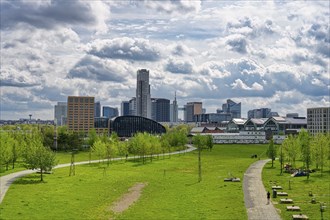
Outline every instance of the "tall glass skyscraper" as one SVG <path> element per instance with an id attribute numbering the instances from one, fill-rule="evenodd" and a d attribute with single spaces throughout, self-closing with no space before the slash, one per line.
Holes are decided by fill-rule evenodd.
<path id="1" fill-rule="evenodd" d="M 143 69 L 141 69 L 137 71 L 137 79 L 136 98 L 136 115 L 148 118 L 151 118 L 151 97 L 150 93 L 149 74 L 149 70 Z"/>

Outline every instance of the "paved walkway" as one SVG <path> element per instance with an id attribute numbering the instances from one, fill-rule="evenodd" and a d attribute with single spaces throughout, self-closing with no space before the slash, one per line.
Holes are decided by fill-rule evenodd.
<path id="1" fill-rule="evenodd" d="M 272 204 L 267 205 L 267 193 L 262 182 L 261 173 L 262 175 L 262 169 L 269 159 L 265 160 L 261 160 L 257 161 L 251 165 L 247 170 L 244 175 L 243 186 L 244 196 L 244 200 L 247 211 L 248 217 L 249 220 L 282 220 Z"/>
<path id="2" fill-rule="evenodd" d="M 25 170 L 13 173 L 0 177 L 0 205 L 6 193 L 10 186 L 16 179 L 32 173 L 36 173 L 36 170 Z M 160 156 L 167 155 L 172 155 L 190 152 L 195 150 L 198 148 L 196 148 L 191 145 L 185 145 L 189 148 L 184 150 L 169 153 L 159 154 L 159 157 Z M 105 160 L 95 160 L 89 161 L 75 162 L 75 165 L 79 165 L 93 163 L 98 163 L 103 161 L 107 161 L 107 159 L 103 159 Z M 67 163 L 65 164 L 61 164 L 54 167 L 53 169 L 68 167 L 72 164 L 71 163 Z M 120 160 L 124 159 L 122 157 L 120 158 L 116 158 L 110 159 L 113 161 Z M 127 158 L 129 160 L 137 158 L 132 156 Z M 157 154 L 152 156 L 158 156 Z M 149 157 L 151 156 L 146 156 Z"/>

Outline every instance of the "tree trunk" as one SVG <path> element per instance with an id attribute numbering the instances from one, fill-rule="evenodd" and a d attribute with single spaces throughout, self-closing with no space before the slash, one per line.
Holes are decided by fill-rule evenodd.
<path id="1" fill-rule="evenodd" d="M 201 164 L 201 149 L 199 146 L 198 155 L 198 161 L 199 165 L 198 163 L 199 174 L 199 178 L 198 182 L 201 182 L 202 181 L 202 177 Z"/>
<path id="2" fill-rule="evenodd" d="M 41 175 L 41 181 L 43 181 L 43 169 L 41 167 L 40 171 Z"/>

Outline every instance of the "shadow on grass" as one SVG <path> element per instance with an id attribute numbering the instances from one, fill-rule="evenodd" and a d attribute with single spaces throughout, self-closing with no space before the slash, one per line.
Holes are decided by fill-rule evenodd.
<path id="1" fill-rule="evenodd" d="M 25 178 L 16 180 L 13 184 L 23 185 L 38 184 L 42 183 L 46 183 L 45 181 L 41 181 L 40 178 L 40 177 L 32 179 L 27 179 Z"/>
<path id="2" fill-rule="evenodd" d="M 197 180 L 196 182 L 184 184 L 187 186 L 191 186 L 195 185 L 199 183 Z"/>
<path id="3" fill-rule="evenodd" d="M 263 168 L 266 169 L 276 169 L 275 165 L 274 167 L 268 166 Z"/>

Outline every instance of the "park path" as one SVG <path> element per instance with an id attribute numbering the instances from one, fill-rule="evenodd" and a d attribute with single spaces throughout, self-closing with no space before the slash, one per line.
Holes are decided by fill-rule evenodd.
<path id="1" fill-rule="evenodd" d="M 267 206 L 267 193 L 263 184 L 262 179 L 262 170 L 264 166 L 270 159 L 265 160 L 259 160 L 252 164 L 246 171 L 244 175 L 243 184 L 244 198 L 245 206 L 247 210 L 248 218 L 250 220 L 281 220 L 281 219 L 275 208 L 271 202 Z"/>
<path id="2" fill-rule="evenodd" d="M 16 179 L 24 176 L 29 174 L 37 172 L 37 170 L 24 170 L 17 172 L 13 173 L 0 177 L 0 204 L 1 204 L 4 198 L 6 193 L 10 186 Z M 177 151 L 169 153 L 160 154 L 152 155 L 155 156 L 172 155 L 190 152 L 195 150 L 198 148 L 192 147 L 194 146 L 187 144 L 189 145 L 185 145 L 189 148 L 181 151 Z M 107 159 L 103 159 L 105 160 L 96 160 L 86 161 L 76 162 L 73 164 L 78 165 L 93 163 L 98 163 L 103 161 L 107 161 Z M 67 163 L 65 164 L 61 164 L 54 167 L 53 169 L 68 167 L 72 164 L 71 163 Z M 119 158 L 113 158 L 112 161 L 122 160 L 123 158 L 121 157 Z M 137 158 L 132 156 L 126 159 L 131 160 Z"/>

